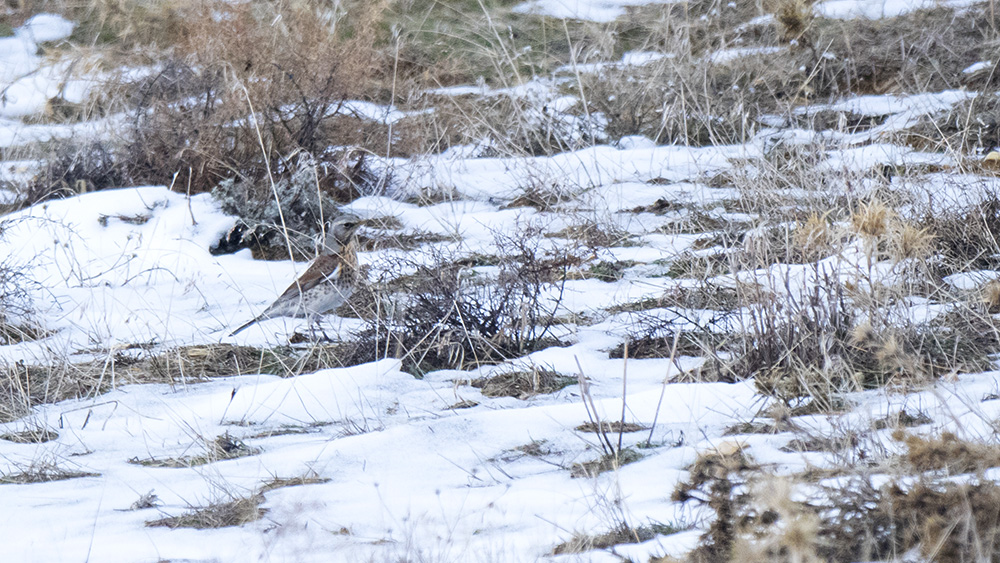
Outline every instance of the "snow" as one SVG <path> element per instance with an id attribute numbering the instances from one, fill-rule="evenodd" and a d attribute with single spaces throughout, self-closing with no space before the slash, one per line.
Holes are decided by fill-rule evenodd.
<path id="1" fill-rule="evenodd" d="M 669 3 L 662 0 L 530 0 L 514 7 L 515 12 L 543 15 L 557 18 L 589 20 L 599 22 L 611 22 L 625 13 L 628 6 Z M 680 0 L 668 0 L 674 2 Z"/>
<path id="2" fill-rule="evenodd" d="M 993 64 L 991 61 L 981 61 L 973 64 L 962 70 L 962 74 L 973 74 L 985 70 L 992 68 Z"/>
<path id="3" fill-rule="evenodd" d="M 35 407 L 29 417 L 3 425 L 0 429 L 55 428 L 60 437 L 44 444 L 0 443 L 0 472 L 11 472 L 44 461 L 99 475 L 57 482 L 4 487 L 6 554 L 16 561 L 257 560 L 333 561 L 380 560 L 421 553 L 461 559 L 486 554 L 494 561 L 568 560 L 548 554 L 574 530 L 601 530 L 608 523 L 595 506 L 622 498 L 633 521 L 673 522 L 686 517 L 664 499 L 699 452 L 713 450 L 732 421 L 751 420 L 762 406 L 753 383 L 671 383 L 661 400 L 664 378 L 698 366 L 699 358 L 621 360 L 605 353 L 635 329 L 628 313 L 568 330 L 575 343 L 532 353 L 517 361 L 574 376 L 582 367 L 601 418 L 616 418 L 625 399 L 628 421 L 656 426 L 644 459 L 593 479 L 573 479 L 566 467 L 599 456 L 596 437 L 573 429 L 588 419 L 578 385 L 525 400 L 485 397 L 467 381 L 491 372 L 432 372 L 421 380 L 403 372 L 395 359 L 283 378 L 271 375 L 236 375 L 201 383 L 120 385 L 104 395 Z M 155 186 L 97 192 L 38 205 L 6 218 L 2 251 L 26 267 L 44 289 L 34 295 L 47 328 L 57 333 L 42 345 L 28 343 L 0 349 L 7 361 L 37 360 L 53 351 L 106 350 L 140 340 L 164 346 L 227 341 L 226 332 L 265 306 L 303 267 L 291 262 L 256 262 L 245 253 L 213 257 L 207 250 L 234 223 L 207 194 L 189 197 Z M 408 229 L 458 235 L 469 250 L 489 251 L 494 234 L 536 219 L 556 220 L 549 214 L 528 209 L 501 209 L 492 198 L 523 168 L 581 185 L 573 208 L 608 214 L 666 199 L 706 206 L 736 194 L 687 180 L 755 153 L 745 148 L 652 147 L 638 139 L 622 147 L 597 147 L 548 158 L 446 160 L 456 188 L 468 197 L 422 207 L 383 196 L 358 199 L 346 208 L 366 216 L 393 215 Z M 146 521 L 252 492 L 268 479 L 309 474 L 329 481 L 268 491 L 263 520 L 234 528 L 194 531 L 144 527 Z M 571 279 L 565 286 L 565 310 L 591 315 L 611 305 L 660 296 L 684 281 L 639 274 L 614 283 Z M 653 234 L 662 218 L 639 214 L 626 226 L 643 235 L 643 246 L 605 249 L 617 258 L 649 262 L 678 255 L 698 236 Z M 150 467 L 128 461 L 203 454 L 206 442 L 227 433 L 261 451 L 253 455 L 189 468 Z M 790 435 L 738 437 L 755 458 L 785 472 L 828 463 L 823 455 L 788 453 L 778 448 Z M 976 388 L 944 385 L 921 396 L 925 408 L 946 409 L 972 429 L 976 414 L 957 409 Z M 623 547 L 632 557 L 683 553 L 695 544 L 696 530 Z M 301 321 L 274 318 L 248 331 L 236 341 L 255 345 L 280 343 Z M 768 287 L 802 287 L 815 272 L 811 267 L 778 265 L 754 275 Z M 660 309 L 643 313 L 726 330 L 711 311 Z M 860 395 L 857 417 L 885 416 L 885 401 L 874 392 Z M 854 276 L 860 266 L 847 254 L 819 270 Z M 161 499 L 157 508 L 129 511 L 129 506 L 150 489 Z M 515 448 L 543 440 L 550 453 L 544 460 L 525 455 Z M 832 151 L 844 166 L 867 166 L 847 158 L 851 151 Z M 868 268 L 868 278 L 888 280 L 894 271 Z M 646 440 L 648 432 L 625 435 L 626 446 Z M 448 407 L 468 399 L 479 405 L 454 411 Z M 376 264 L 383 254 L 363 253 L 364 263 Z M 642 182 L 653 177 L 674 178 L 663 185 Z M 432 158 L 422 164 L 446 169 Z M 29 527 L 45 534 L 18 534 Z M 401 171 L 415 163 L 395 162 Z M 599 552 L 581 558 L 600 561 Z"/>
<path id="4" fill-rule="evenodd" d="M 70 65 L 65 63 L 45 65 L 37 53 L 39 43 L 54 41 L 69 37 L 75 24 L 59 16 L 48 14 L 39 14 L 29 19 L 24 25 L 16 29 L 13 37 L 0 39 L 0 86 L 4 87 L 3 96 L 0 100 L 0 118 L 21 117 L 41 111 L 49 99 L 62 92 L 67 100 L 73 102 L 81 102 L 87 89 L 69 80 Z"/>
<path id="5" fill-rule="evenodd" d="M 75 24 L 58 15 L 41 13 L 31 17 L 25 23 L 25 24 L 16 30 L 15 35 L 37 44 L 39 43 L 57 41 L 69 37 L 74 29 Z"/>
<path id="6" fill-rule="evenodd" d="M 708 256 L 721 250 L 710 239 L 736 223 L 755 225 L 761 218 L 727 204 L 756 195 L 715 177 L 759 171 L 775 144 L 820 146 L 815 172 L 844 180 L 833 186 L 797 186 L 781 196 L 861 198 L 868 194 L 862 174 L 879 165 L 935 165 L 944 171 L 882 186 L 918 201 L 934 200 L 940 211 L 960 209 L 997 190 L 997 178 L 958 172 L 955 155 L 921 151 L 891 142 L 892 134 L 975 96 L 973 92 L 955 90 L 909 95 L 861 96 L 802 107 L 800 117 L 828 111 L 886 118 L 865 132 L 766 129 L 743 146 L 661 146 L 641 135 L 544 157 L 477 157 L 483 147 L 471 145 L 413 159 L 370 157 L 369 162 L 394 180 L 388 192 L 357 199 L 342 208 L 365 217 L 393 217 L 404 234 L 431 233 L 445 240 L 412 250 L 388 249 L 360 252 L 359 261 L 375 275 L 400 267 L 401 259 L 429 261 L 428 248 L 484 256 L 499 252 L 497 238 L 540 226 L 539 250 L 574 247 L 586 260 L 556 288 L 545 288 L 541 297 L 567 319 L 552 329 L 566 344 L 533 351 L 499 366 L 435 371 L 414 378 L 393 358 L 285 377 L 234 373 L 207 381 L 125 384 L 111 371 L 107 393 L 35 406 L 23 417 L 0 425 L 0 433 L 46 427 L 59 436 L 41 445 L 0 440 L 0 476 L 47 463 L 96 475 L 62 481 L 0 486 L 4 561 L 141 561 L 609 561 L 683 555 L 697 544 L 706 514 L 668 500 L 698 455 L 735 443 L 775 475 L 834 466 L 833 453 L 787 451 L 782 447 L 802 433 L 727 435 L 734 424 L 755 420 L 770 404 L 753 383 L 681 383 L 675 378 L 702 365 L 702 357 L 612 359 L 608 351 L 636 335 L 641 321 L 726 335 L 747 327 L 749 305 L 726 311 L 655 304 L 635 314 L 619 307 L 710 284 L 727 288 L 753 283 L 765 296 L 803 298 L 825 278 L 862 291 L 906 282 L 907 262 L 875 259 L 863 240 L 847 240 L 838 254 L 811 264 L 772 264 L 706 279 L 671 277 L 670 269 L 681 256 Z M 303 319 L 264 320 L 234 338 L 228 331 L 261 312 L 307 265 L 301 262 L 253 260 L 248 250 L 216 257 L 209 250 L 236 222 L 207 193 L 188 197 L 160 186 L 137 186 L 48 201 L 9 215 L 0 222 L 0 257 L 28 278 L 29 299 L 47 337 L 0 347 L 0 358 L 7 366 L 59 359 L 108 361 L 139 343 L 159 353 L 181 346 L 220 344 L 277 347 L 308 327 Z M 91 83 L 77 78 L 56 89 L 71 73 L 67 63 L 38 58 L 37 43 L 67 37 L 73 25 L 57 16 L 40 15 L 0 42 L 0 79 L 10 94 L 0 107 L 0 147 L 73 135 L 101 135 L 117 119 L 71 125 L 22 124 L 55 94 L 82 101 Z M 993 436 L 1000 401 L 982 399 L 996 391 L 999 372 L 957 373 L 920 387 L 845 393 L 845 412 L 793 417 L 801 432 L 830 433 L 842 427 L 872 428 L 871 422 L 915 405 L 935 422 L 914 431 L 950 429 L 981 437 Z M 263 519 L 241 526 L 203 530 L 145 527 L 148 521 L 254 492 L 272 478 L 305 475 L 323 480 L 266 492 Z M 623 435 L 623 444 L 643 454 L 640 460 L 596 477 L 574 478 L 572 468 L 602 455 L 598 436 L 575 428 L 588 421 L 587 392 L 600 419 L 639 423 L 647 430 Z M 553 547 L 577 533 L 600 533 L 615 525 L 618 512 L 630 523 L 675 523 L 692 529 L 605 551 L 553 556 Z M 588 381 L 527 398 L 486 396 L 469 382 L 512 369 L 542 368 Z M 580 102 L 541 77 L 503 90 L 467 85 L 437 90 L 438 95 L 514 95 L 560 115 Z M 517 6 L 520 11 L 609 22 L 640 2 L 535 0 Z M 156 467 L 135 461 L 204 455 L 211 440 L 226 433 L 260 451 L 243 457 L 184 467 Z M 815 5 L 826 17 L 891 17 L 929 4 L 920 1 L 852 2 L 837 0 Z M 583 249 L 564 229 L 591 223 L 625 234 L 615 246 Z M 971 295 L 1000 278 L 1000 272 L 970 269 L 943 277 L 949 289 Z M 949 311 L 951 305 L 912 295 L 894 313 L 921 324 Z M 408 114 L 395 107 L 351 100 L 339 111 L 391 124 Z M 586 72 L 654 62 L 670 54 L 630 52 L 619 60 L 559 69 Z M 576 275 L 599 260 L 636 262 L 613 282 Z M 535 188 L 554 191 L 560 200 L 546 209 L 507 206 Z M 37 162 L 5 160 L 0 167 L 0 183 L 29 180 Z M 774 52 L 773 48 L 735 48 L 709 55 L 716 64 Z M 869 451 L 898 451 L 888 429 L 868 431 Z M 330 316 L 323 329 L 346 339 L 361 321 Z M 695 212 L 722 225 L 699 233 L 686 228 Z M 130 510 L 132 503 L 151 490 L 161 499 L 158 507 Z M 411 203 L 427 192 L 447 196 L 425 205 Z M 533 443 L 546 453 L 531 456 L 522 450 Z M 914 204 L 899 206 L 902 216 L 918 213 Z M 747 245 L 762 229 L 739 233 Z M 14 194 L 3 188 L 0 202 L 13 202 Z M 499 268 L 475 267 L 484 276 Z"/>
<path id="7" fill-rule="evenodd" d="M 746 47 L 744 48 L 736 48 L 726 49 L 714 52 L 709 56 L 709 60 L 713 63 L 718 64 L 724 64 L 736 62 L 743 58 L 767 55 L 777 53 L 783 50 L 781 47 Z"/>
<path id="8" fill-rule="evenodd" d="M 624 53 L 619 61 L 564 65 L 555 70 L 556 73 L 596 73 L 607 69 L 642 66 L 651 64 L 659 60 L 672 58 L 673 54 L 647 51 L 631 51 Z"/>
<path id="9" fill-rule="evenodd" d="M 223 561 L 269 560 L 347 561 L 390 556 L 412 540 L 418 550 L 440 549 L 447 553 L 494 553 L 500 562 L 543 557 L 562 532 L 598 524 L 591 510 L 602 484 L 595 490 L 552 465 L 518 457 L 504 464 L 494 460 L 533 440 L 548 439 L 565 463 L 588 456 L 589 440 L 570 429 L 587 419 L 582 403 L 569 397 L 559 403 L 497 409 L 465 387 L 461 394 L 486 402 L 483 406 L 451 412 L 445 407 L 455 400 L 451 381 L 420 381 L 398 371 L 398 363 L 391 360 L 286 379 L 263 376 L 243 376 L 180 388 L 152 385 L 123 387 L 94 401 L 71 401 L 37 409 L 30 423 L 59 428 L 60 439 L 36 447 L 0 443 L 0 452 L 8 466 L 56 458 L 101 476 L 6 489 L 4 528 L 42 525 L 43 505 L 58 503 L 61 517 L 44 524 L 45 536 L 31 535 L 5 540 L 7 557 L 20 561 L 74 560 L 123 561 L 190 558 Z M 265 520 L 236 529 L 197 532 L 143 527 L 144 521 L 217 499 L 221 487 L 232 492 L 248 491 L 274 476 L 295 476 L 311 471 L 331 481 L 267 493 Z M 675 385 L 661 409 L 656 441 L 667 432 L 691 435 L 721 425 L 727 416 L 748 417 L 752 385 Z M 290 424 L 301 425 L 326 423 L 305 434 L 248 440 L 261 454 L 189 469 L 143 467 L 126 460 L 199 452 L 199 442 L 227 431 L 241 437 Z M 660 481 L 680 478 L 693 453 L 689 447 L 682 455 L 654 457 L 623 468 L 616 479 L 630 502 L 655 504 L 659 494 L 647 486 L 651 473 Z M 635 419 L 650 423 L 660 394 L 655 378 L 629 395 L 629 409 Z M 155 510 L 125 511 L 137 496 L 153 489 L 164 504 Z M 598 399 L 598 409 L 614 413 L 620 400 Z M 284 531 L 277 537 L 265 532 L 276 524 Z M 346 527 L 348 534 L 330 533 Z"/>
<path id="10" fill-rule="evenodd" d="M 588 377 L 599 417 L 615 420 L 625 400 L 627 421 L 656 426 L 641 460 L 595 478 L 574 479 L 567 468 L 600 455 L 595 435 L 573 430 L 588 419 L 578 385 L 527 400 L 485 397 L 467 382 L 491 371 L 441 371 L 417 380 L 392 359 L 283 379 L 273 375 L 235 375 L 202 383 L 121 385 L 100 396 L 36 406 L 28 417 L 0 426 L 0 432 L 42 427 L 58 431 L 59 438 L 43 444 L 0 443 L 0 474 L 48 461 L 97 476 L 28 485 L 4 485 L 4 554 L 13 561 L 317 561 L 391 560 L 419 555 L 453 559 L 600 561 L 607 553 L 551 556 L 553 546 L 579 530 L 602 531 L 610 525 L 600 506 L 618 502 L 633 522 L 685 522 L 693 516 L 665 499 L 698 454 L 737 438 L 756 460 L 785 473 L 831 463 L 825 454 L 788 453 L 779 448 L 792 434 L 723 437 L 726 426 L 753 418 L 763 405 L 753 383 L 671 383 L 664 394 L 664 379 L 698 366 L 699 358 L 621 360 L 606 353 L 635 328 L 628 313 L 568 330 L 575 343 L 532 353 L 517 362 Z M 42 204 L 8 217 L 1 250 L 24 265 L 43 287 L 35 296 L 47 328 L 57 333 L 43 344 L 21 344 L 0 350 L 8 361 L 39 359 L 56 350 L 106 350 L 135 341 L 153 341 L 162 346 L 229 341 L 223 334 L 267 304 L 303 266 L 289 262 L 257 263 L 244 253 L 213 257 L 207 250 L 233 223 L 208 195 L 189 197 L 155 186 L 99 192 Z M 469 250 L 488 251 L 495 232 L 515 229 L 526 221 L 553 217 L 527 209 L 501 209 L 492 197 L 525 166 L 575 185 L 591 170 L 572 205 L 608 215 L 663 198 L 708 206 L 733 193 L 688 179 L 727 166 L 748 149 L 653 147 L 637 140 L 627 147 L 596 147 L 546 159 L 448 159 L 456 189 L 472 197 L 422 207 L 385 196 L 358 199 L 348 208 L 368 216 L 387 214 L 397 217 L 405 229 L 457 234 Z M 263 519 L 242 526 L 211 530 L 147 528 L 145 522 L 255 491 L 270 478 L 314 475 L 327 481 L 266 492 Z M 683 281 L 639 275 L 613 283 L 577 279 L 566 282 L 565 308 L 589 315 L 615 304 L 659 296 Z M 910 400 L 973 431 L 991 432 L 981 409 L 1000 412 L 1000 404 L 971 407 L 995 379 L 986 373 L 940 384 Z M 673 256 L 690 246 L 696 235 L 652 234 L 661 218 L 639 215 L 627 226 L 643 234 L 644 246 L 606 249 L 620 258 L 649 262 Z M 204 454 L 206 442 L 226 433 L 261 451 L 252 455 L 191 467 L 151 467 L 128 461 Z M 699 532 L 692 530 L 617 549 L 633 558 L 685 553 L 695 545 Z M 237 341 L 256 345 L 280 343 L 301 322 L 277 318 L 245 332 Z M 800 287 L 817 274 L 810 266 L 778 266 L 755 275 L 770 287 Z M 848 416 L 867 421 L 887 414 L 899 400 L 870 391 L 854 398 L 859 407 Z M 661 309 L 644 313 L 710 325 L 716 312 Z M 520 453 L 516 448 L 543 440 L 549 454 L 540 459 Z M 830 270 L 846 277 L 859 269 L 847 253 L 843 263 L 828 263 Z M 128 510 L 148 490 L 161 499 L 156 508 Z M 625 445 L 635 445 L 649 437 L 647 431 L 624 435 Z M 893 271 L 876 269 L 867 272 L 871 279 L 888 280 Z M 841 151 L 830 153 L 846 167 L 858 165 Z M 376 264 L 382 255 L 365 252 L 362 262 Z M 644 183 L 653 176 L 672 178 L 664 185 Z M 475 401 L 476 407 L 450 410 L 459 401 Z M 872 438 L 891 448 L 887 434 Z M 830 422 L 812 417 L 815 429 Z"/>
<path id="11" fill-rule="evenodd" d="M 815 5 L 814 9 L 817 14 L 823 17 L 838 19 L 845 19 L 862 18 L 871 19 L 890 18 L 903 15 L 921 9 L 929 9 L 943 6 L 956 8 L 965 7 L 977 3 L 978 0 L 826 0 Z"/>
<path id="12" fill-rule="evenodd" d="M 647 147 L 624 150 L 608 146 L 596 146 L 576 151 L 547 157 L 459 159 L 444 155 L 413 161 L 398 160 L 393 162 L 394 170 L 407 192 L 428 189 L 455 193 L 473 199 L 512 198 L 527 186 L 539 181 L 554 182 L 556 187 L 563 186 L 581 191 L 610 182 L 645 181 L 660 178 L 674 182 L 694 179 L 729 168 L 731 159 L 756 154 L 754 147 L 732 146 L 700 147 L 666 146 Z M 490 178 L 489 183 L 483 182 L 482 178 Z"/>

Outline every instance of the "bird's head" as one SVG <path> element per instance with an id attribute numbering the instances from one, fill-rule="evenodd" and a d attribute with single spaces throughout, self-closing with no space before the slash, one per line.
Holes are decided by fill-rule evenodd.
<path id="1" fill-rule="evenodd" d="M 329 251 L 340 252 L 342 248 L 351 242 L 352 238 L 357 230 L 361 225 L 363 220 L 354 214 L 346 213 L 336 217 L 329 222 L 326 232 L 326 237 L 324 241 L 324 245 Z"/>

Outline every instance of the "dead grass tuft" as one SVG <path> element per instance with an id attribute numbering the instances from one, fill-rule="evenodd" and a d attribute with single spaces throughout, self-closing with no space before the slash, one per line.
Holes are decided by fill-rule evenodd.
<path id="1" fill-rule="evenodd" d="M 890 218 L 891 219 L 895 217 L 895 212 L 890 209 L 886 204 L 879 200 L 873 200 L 860 206 L 858 210 L 851 215 L 851 222 L 856 232 L 867 239 L 878 239 L 888 232 Z"/>
<path id="2" fill-rule="evenodd" d="M 306 485 L 327 483 L 331 479 L 320 477 L 314 473 L 300 476 L 287 478 L 275 477 L 260 486 L 259 493 L 263 494 L 280 488 Z"/>
<path id="3" fill-rule="evenodd" d="M 650 540 L 658 536 L 672 535 L 690 528 L 690 526 L 652 522 L 645 525 L 633 526 L 623 523 L 610 531 L 594 535 L 576 534 L 570 539 L 556 546 L 552 551 L 552 555 L 572 554 L 612 548 L 618 545 L 640 543 Z"/>
<path id="4" fill-rule="evenodd" d="M 686 559 L 691 562 L 726 561 L 855 561 L 890 560 L 899 554 L 917 551 L 927 560 L 948 562 L 1000 560 L 998 529 L 1000 489 L 994 482 L 977 477 L 960 483 L 953 476 L 960 473 L 981 472 L 1000 463 L 996 446 L 964 441 L 946 432 L 937 437 L 917 438 L 898 429 L 894 437 L 904 442 L 906 452 L 899 457 L 907 466 L 904 472 L 879 473 L 877 486 L 869 463 L 852 463 L 839 467 L 834 479 L 813 483 L 802 483 L 763 474 L 739 457 L 740 447 L 737 443 L 700 456 L 690 470 L 689 480 L 679 485 L 673 499 L 709 508 L 715 514 L 698 547 Z M 797 438 L 786 447 L 793 451 L 825 451 L 854 450 L 861 436 L 851 431 L 840 437 L 824 436 L 820 443 L 808 444 Z M 896 459 L 886 459 L 888 466 L 900 469 Z"/>
<path id="5" fill-rule="evenodd" d="M 768 8 L 774 15 L 779 27 L 779 37 L 781 42 L 786 43 L 800 40 L 810 27 L 814 18 L 812 2 L 808 0 L 772 0 Z"/>
<path id="6" fill-rule="evenodd" d="M 157 353 L 149 345 L 140 345 L 107 352 L 104 359 L 76 363 L 60 362 L 53 365 L 33 365 L 18 363 L 0 367 L 0 420 L 14 420 L 28 414 L 32 406 L 101 394 L 118 385 L 141 383 L 162 383 L 191 382 L 242 374 L 271 374 L 287 377 L 331 367 L 343 367 L 343 345 L 318 345 L 303 349 L 284 347 L 264 349 L 226 344 L 182 346 Z"/>
<path id="7" fill-rule="evenodd" d="M 487 397 L 513 397 L 523 400 L 539 394 L 553 393 L 566 387 L 577 383 L 577 378 L 563 375 L 549 369 L 535 367 L 530 371 L 503 371 L 490 377 L 474 379 L 470 383 L 473 387 L 481 389 L 482 394 Z"/>
<path id="8" fill-rule="evenodd" d="M 40 427 L 36 427 L 20 431 L 8 432 L 0 435 L 0 440 L 23 444 L 39 444 L 55 440 L 59 437 L 58 433 L 49 429 Z"/>
<path id="9" fill-rule="evenodd" d="M 944 432 L 934 437 L 921 437 L 907 433 L 899 428 L 892 433 L 892 438 L 905 444 L 907 450 L 902 459 L 917 472 L 923 472 L 943 470 L 950 475 L 973 472 L 981 472 L 987 469 L 1000 466 L 1000 445 L 966 441 L 951 432 Z"/>
<path id="10" fill-rule="evenodd" d="M 607 453 L 596 459 L 588 461 L 573 464 L 571 470 L 571 477 L 576 478 L 592 478 L 597 476 L 602 473 L 609 471 L 615 471 L 621 467 L 628 464 L 642 459 L 643 455 L 633 448 L 628 447 L 609 453 Z"/>
<path id="11" fill-rule="evenodd" d="M 406 369 L 418 374 L 435 369 L 462 369 L 500 363 L 546 347 L 561 345 L 553 336 L 567 272 L 576 259 L 568 248 L 550 249 L 543 244 L 542 229 L 536 225 L 526 225 L 512 234 L 496 233 L 496 248 L 502 260 L 493 272 L 484 275 L 461 264 L 462 256 L 433 247 L 409 260 L 396 260 L 379 283 L 386 304 L 348 344 L 342 360 L 354 364 L 388 356 L 401 358 Z M 550 291 L 556 299 L 545 296 Z"/>
<path id="12" fill-rule="evenodd" d="M 625 433 L 638 432 L 649 428 L 635 423 L 623 423 L 619 421 L 601 421 L 599 425 L 591 420 L 575 427 L 575 431 L 597 433 L 606 433 L 610 432 L 617 433 Z"/>
<path id="13" fill-rule="evenodd" d="M 99 474 L 61 467 L 54 461 L 38 460 L 24 466 L 16 467 L 14 471 L 0 474 L 0 484 L 27 484 L 51 482 L 84 477 L 99 477 Z"/>
<path id="14" fill-rule="evenodd" d="M 224 434 L 220 435 L 213 439 L 205 442 L 205 452 L 201 454 L 168 458 L 150 458 L 146 459 L 132 458 L 129 462 L 147 467 L 164 468 L 188 468 L 227 460 L 256 455 L 262 451 L 258 448 L 250 447 L 241 440 L 230 435 L 228 431 Z"/>
<path id="15" fill-rule="evenodd" d="M 172 516 L 146 522 L 146 527 L 165 527 L 173 529 L 180 528 L 210 529 L 244 525 L 259 520 L 268 510 L 259 507 L 265 500 L 262 494 L 256 494 L 248 497 L 240 497 L 199 508 L 195 508 L 184 514 L 176 516 Z"/>

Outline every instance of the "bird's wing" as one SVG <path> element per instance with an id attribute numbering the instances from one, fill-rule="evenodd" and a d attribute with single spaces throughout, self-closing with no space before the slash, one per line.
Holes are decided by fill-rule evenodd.
<path id="1" fill-rule="evenodd" d="M 288 287 L 278 298 L 279 301 L 289 296 L 304 292 L 328 280 L 336 280 L 340 274 L 342 269 L 341 261 L 338 257 L 329 255 L 320 255 L 299 278 Z"/>

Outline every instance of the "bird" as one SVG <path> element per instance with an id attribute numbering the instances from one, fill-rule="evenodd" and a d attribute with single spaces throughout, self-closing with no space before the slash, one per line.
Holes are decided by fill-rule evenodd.
<path id="1" fill-rule="evenodd" d="M 285 290 L 277 299 L 260 314 L 231 332 L 228 336 L 233 336 L 259 321 L 282 316 L 315 318 L 335 309 L 345 302 L 352 292 L 357 272 L 357 260 L 354 235 L 362 221 L 358 216 L 347 213 L 333 219 L 320 246 L 318 255 L 306 271 Z"/>

